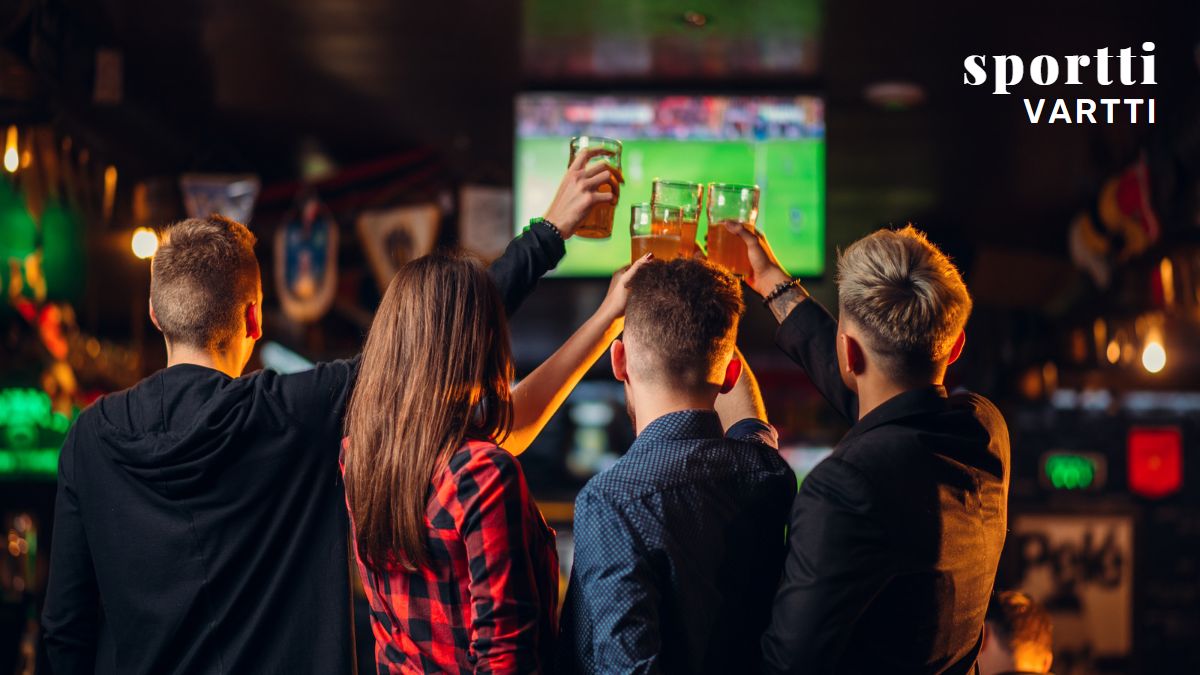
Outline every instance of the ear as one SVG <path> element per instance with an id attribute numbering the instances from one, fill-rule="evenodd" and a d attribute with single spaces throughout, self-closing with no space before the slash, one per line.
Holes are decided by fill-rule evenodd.
<path id="1" fill-rule="evenodd" d="M 148 301 L 149 313 L 150 318 L 154 326 L 162 333 L 162 330 L 156 315 L 152 300 Z"/>
<path id="2" fill-rule="evenodd" d="M 988 648 L 988 644 L 991 638 L 989 626 L 985 620 L 982 631 L 982 637 L 980 647 L 980 653 L 982 653 Z"/>
<path id="3" fill-rule="evenodd" d="M 628 378 L 627 363 L 627 357 L 622 339 L 616 339 L 612 344 L 610 350 L 610 354 L 614 378 L 618 381 L 622 382 L 626 382 Z"/>
<path id="4" fill-rule="evenodd" d="M 742 372 L 742 361 L 738 358 L 733 358 L 727 366 L 725 373 L 723 382 L 720 390 L 720 394 L 727 394 L 734 388 Z"/>
<path id="5" fill-rule="evenodd" d="M 965 331 L 961 331 L 950 351 L 947 365 L 955 363 L 959 358 L 965 346 Z"/>
<path id="6" fill-rule="evenodd" d="M 840 337 L 844 340 L 846 359 L 846 367 L 848 372 L 858 375 L 864 372 L 866 364 L 865 352 L 861 343 L 853 337 L 843 332 Z"/>
<path id="7" fill-rule="evenodd" d="M 1053 652 L 1049 652 L 1044 655 L 1042 663 L 1042 667 L 1039 672 L 1050 673 L 1050 670 L 1053 664 Z"/>
<path id="8" fill-rule="evenodd" d="M 253 340 L 259 340 L 262 336 L 261 308 L 258 303 L 251 303 L 247 305 L 245 312 L 246 336 Z"/>

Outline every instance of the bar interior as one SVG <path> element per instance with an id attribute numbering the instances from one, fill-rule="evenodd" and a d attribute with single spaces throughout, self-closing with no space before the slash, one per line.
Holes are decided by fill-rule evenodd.
<path id="1" fill-rule="evenodd" d="M 737 346 L 755 376 L 780 453 L 802 487 L 854 426 L 777 344 L 778 320 L 748 285 L 755 269 L 738 227 L 763 233 L 781 264 L 822 305 L 838 313 L 838 254 L 876 230 L 913 224 L 958 267 L 973 302 L 961 356 L 944 374 L 946 391 L 975 391 L 996 404 L 1008 428 L 1007 521 L 993 589 L 1026 593 L 1053 627 L 1053 672 L 1061 675 L 1200 672 L 1200 6 L 1192 2 L 1008 4 L 699 0 L 691 4 L 627 0 L 600 3 L 341 0 L 186 0 L 179 2 L 16 0 L 0 8 L 0 265 L 0 673 L 52 673 L 43 637 L 64 440 L 87 407 L 168 367 L 168 353 L 151 313 L 151 266 L 168 224 L 217 213 L 248 226 L 262 273 L 261 334 L 244 372 L 298 373 L 359 354 L 393 276 L 408 262 L 451 246 L 495 262 L 516 235 L 532 237 L 577 153 L 581 172 L 599 161 L 613 179 L 595 190 L 619 195 L 592 207 L 565 243 L 565 255 L 507 320 L 516 382 L 531 376 L 605 301 L 614 272 L 651 251 L 658 260 L 706 258 L 745 282 Z M 555 535 L 561 593 L 572 578 L 577 494 L 589 480 L 613 469 L 638 437 L 626 392 L 605 350 L 518 459 L 530 493 Z M 368 596 L 350 555 L 357 672 L 378 673 Z M 109 523 L 133 546 L 154 546 L 129 521 Z M 845 665 L 793 672 L 860 672 Z"/>

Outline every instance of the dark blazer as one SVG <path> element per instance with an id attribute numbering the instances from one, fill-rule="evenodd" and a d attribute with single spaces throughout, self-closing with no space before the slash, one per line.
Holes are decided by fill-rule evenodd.
<path id="1" fill-rule="evenodd" d="M 824 396 L 847 420 L 858 420 L 829 456 L 805 478 L 793 507 L 785 569 L 762 645 L 767 672 L 801 673 L 974 673 L 986 610 L 1005 536 L 1010 453 L 1008 432 L 1001 414 L 986 398 L 968 393 L 949 394 L 939 385 L 898 394 L 859 420 L 857 400 L 839 376 L 835 349 L 836 323 L 826 310 L 810 298 L 795 308 L 778 329 L 777 344 L 804 369 Z"/>

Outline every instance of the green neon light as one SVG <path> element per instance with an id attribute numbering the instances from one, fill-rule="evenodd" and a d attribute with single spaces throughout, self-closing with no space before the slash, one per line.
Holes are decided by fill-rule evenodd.
<path id="1" fill-rule="evenodd" d="M 63 414 L 53 411 L 50 398 L 45 392 L 30 388 L 0 388 L 0 423 L 12 429 L 20 429 L 41 428 L 65 434 L 70 427 L 71 419 Z"/>
<path id="2" fill-rule="evenodd" d="M 1091 487 L 1095 479 L 1096 473 L 1096 467 L 1094 461 L 1088 458 L 1076 455 L 1061 454 L 1049 456 L 1045 459 L 1044 470 L 1051 484 L 1055 489 L 1072 490 L 1082 490 Z"/>
<path id="3" fill-rule="evenodd" d="M 42 390 L 31 388 L 2 388 L 0 392 L 0 478 L 13 477 L 56 477 L 59 453 L 59 448 L 46 445 L 61 443 L 70 427 L 73 417 L 54 411 L 50 397 Z"/>
<path id="4" fill-rule="evenodd" d="M 13 450 L 0 450 L 0 477 L 22 476 L 43 477 L 56 477 L 59 454 L 59 450 L 55 448 L 41 448 L 37 449 Z"/>

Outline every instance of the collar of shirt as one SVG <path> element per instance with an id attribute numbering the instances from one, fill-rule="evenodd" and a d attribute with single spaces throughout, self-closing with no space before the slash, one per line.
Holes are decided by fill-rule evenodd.
<path id="1" fill-rule="evenodd" d="M 716 411 L 709 409 L 693 409 L 669 413 L 657 418 L 646 425 L 630 447 L 630 453 L 659 441 L 701 439 L 720 439 L 724 437 L 724 430 Z"/>
<path id="2" fill-rule="evenodd" d="M 884 402 L 859 420 L 842 439 L 842 444 L 873 429 L 912 416 L 937 412 L 945 409 L 948 395 L 944 385 L 930 385 L 901 393 Z"/>

